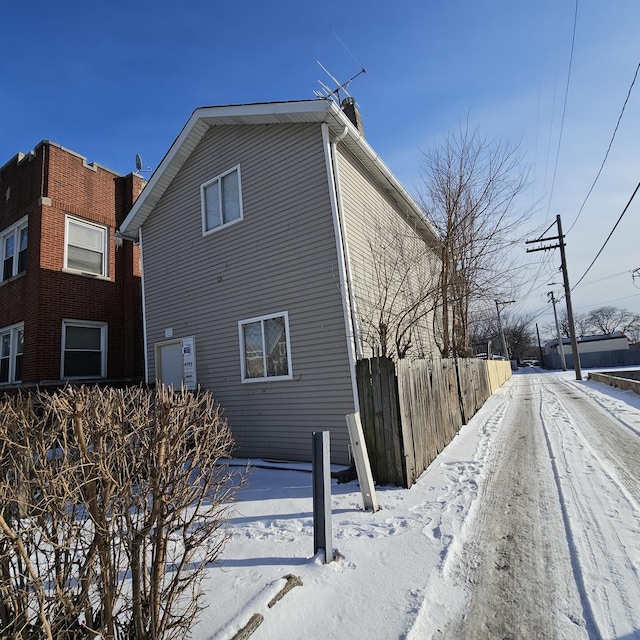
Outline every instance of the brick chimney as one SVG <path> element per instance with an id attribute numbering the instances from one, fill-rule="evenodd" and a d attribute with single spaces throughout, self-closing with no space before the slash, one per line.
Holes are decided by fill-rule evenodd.
<path id="1" fill-rule="evenodd" d="M 349 96 L 344 99 L 341 103 L 341 108 L 345 114 L 354 125 L 362 136 L 364 136 L 364 129 L 361 115 L 356 105 L 356 102 L 354 98 Z"/>

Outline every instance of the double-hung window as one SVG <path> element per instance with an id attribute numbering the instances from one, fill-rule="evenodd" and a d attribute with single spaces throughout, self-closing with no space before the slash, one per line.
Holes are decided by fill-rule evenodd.
<path id="1" fill-rule="evenodd" d="M 26 270 L 26 256 L 28 240 L 28 236 L 27 217 L 25 216 L 16 224 L 0 233 L 0 255 L 2 268 L 1 275 L 1 280 L 4 281 Z"/>
<path id="2" fill-rule="evenodd" d="M 8 384 L 22 381 L 22 360 L 24 340 L 24 324 L 20 323 L 6 328 L 0 329 L 0 384 Z"/>
<path id="3" fill-rule="evenodd" d="M 69 216 L 66 216 L 64 268 L 87 274 L 107 277 L 108 273 L 107 268 L 107 227 L 89 222 Z"/>
<path id="4" fill-rule="evenodd" d="M 201 191 L 202 226 L 203 235 L 241 220 L 243 216 L 241 189 L 240 166 L 238 165 L 231 169 L 202 184 Z"/>
<path id="5" fill-rule="evenodd" d="M 62 379 L 85 378 L 95 378 L 106 377 L 107 327 L 105 323 L 71 320 L 64 320 L 62 331 Z"/>
<path id="6" fill-rule="evenodd" d="M 287 312 L 247 319 L 239 322 L 239 330 L 241 361 L 241 376 L 242 382 L 248 382 L 264 380 L 283 380 L 292 378 L 288 316 Z"/>

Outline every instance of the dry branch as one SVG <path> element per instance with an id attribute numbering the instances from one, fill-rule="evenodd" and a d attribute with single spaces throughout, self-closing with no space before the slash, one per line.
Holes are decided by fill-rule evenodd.
<path id="1" fill-rule="evenodd" d="M 52 394 L 39 391 L 0 400 L 0 636 L 6 637 L 82 638 L 94 633 L 104 638 L 141 640 L 186 637 L 201 607 L 201 581 L 206 567 L 218 558 L 226 538 L 225 522 L 239 481 L 224 462 L 232 452 L 233 440 L 221 409 L 208 393 L 134 388 L 69 387 Z"/>

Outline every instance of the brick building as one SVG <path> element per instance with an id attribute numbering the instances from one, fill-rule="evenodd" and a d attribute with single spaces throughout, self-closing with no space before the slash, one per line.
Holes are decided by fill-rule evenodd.
<path id="1" fill-rule="evenodd" d="M 18 154 L 0 168 L 0 390 L 16 386 L 57 384 L 64 380 L 81 381 L 111 381 L 138 380 L 143 378 L 142 322 L 139 248 L 130 241 L 115 240 L 115 232 L 144 186 L 143 178 L 135 174 L 122 176 L 94 163 L 88 164 L 85 158 L 50 141 L 42 141 L 28 154 Z"/>

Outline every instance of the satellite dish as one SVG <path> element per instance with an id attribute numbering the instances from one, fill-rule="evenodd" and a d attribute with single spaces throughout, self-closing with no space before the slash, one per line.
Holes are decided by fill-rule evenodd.
<path id="1" fill-rule="evenodd" d="M 151 168 L 149 167 L 145 169 L 143 169 L 142 159 L 140 154 L 136 154 L 135 158 L 136 172 L 138 174 L 146 172 L 151 172 Z"/>

